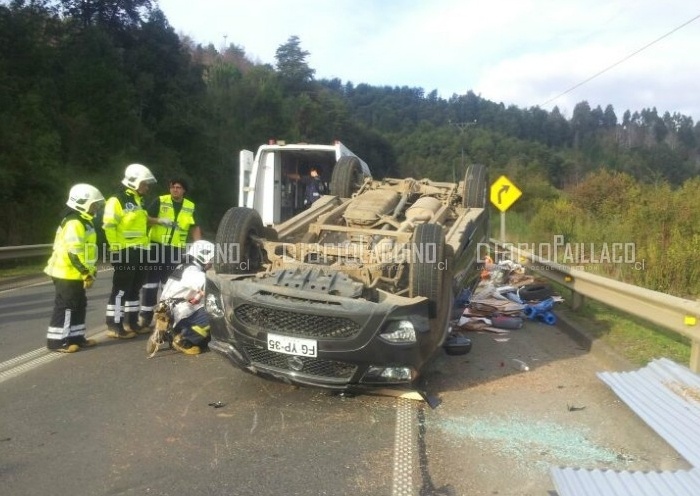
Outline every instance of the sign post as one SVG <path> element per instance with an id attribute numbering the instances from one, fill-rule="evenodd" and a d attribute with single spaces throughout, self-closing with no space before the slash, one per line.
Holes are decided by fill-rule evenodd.
<path id="1" fill-rule="evenodd" d="M 490 200 L 501 212 L 501 224 L 500 228 L 501 236 L 501 242 L 505 244 L 505 213 L 507 209 L 511 207 L 514 202 L 523 194 L 506 176 L 502 175 L 491 185 L 490 192 Z"/>

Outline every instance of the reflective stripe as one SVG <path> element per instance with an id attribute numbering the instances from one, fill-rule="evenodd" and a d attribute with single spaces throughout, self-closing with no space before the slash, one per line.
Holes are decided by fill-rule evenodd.
<path id="1" fill-rule="evenodd" d="M 119 290 L 115 298 L 115 303 L 112 305 L 108 304 L 106 308 L 106 313 L 107 317 L 113 317 L 115 323 L 120 323 L 122 319 L 123 314 L 122 305 L 122 299 L 125 293 L 126 292 Z"/>
<path id="2" fill-rule="evenodd" d="M 47 333 L 47 339 L 62 340 L 68 337 L 70 330 L 71 310 L 67 308 L 64 312 L 63 325 L 62 327 L 53 327 L 49 326 Z"/>
<path id="3" fill-rule="evenodd" d="M 58 327 L 48 326 L 47 339 L 52 340 L 57 340 L 61 341 L 67 338 L 85 336 L 86 327 L 85 323 L 73 325 L 69 325 L 72 317 L 72 313 L 70 309 L 66 309 L 64 313 L 64 318 L 63 327 Z"/>
<path id="4" fill-rule="evenodd" d="M 124 304 L 124 312 L 127 314 L 136 313 L 139 311 L 140 305 L 140 301 L 138 300 L 135 300 L 131 301 L 126 301 Z"/>
<path id="5" fill-rule="evenodd" d="M 176 227 L 173 229 L 158 224 L 151 226 L 149 233 L 149 237 L 151 241 L 165 245 L 170 245 L 178 247 L 185 247 L 187 242 L 187 238 L 190 228 L 195 225 L 194 215 L 195 205 L 192 201 L 184 198 L 176 219 L 175 211 L 171 195 L 167 194 L 159 197 L 160 206 L 159 207 L 158 217 L 176 221 Z"/>
<path id="6" fill-rule="evenodd" d="M 195 325 L 191 326 L 192 329 L 193 330 L 202 336 L 206 338 L 209 334 L 210 326 L 208 325 L 204 326 Z"/>

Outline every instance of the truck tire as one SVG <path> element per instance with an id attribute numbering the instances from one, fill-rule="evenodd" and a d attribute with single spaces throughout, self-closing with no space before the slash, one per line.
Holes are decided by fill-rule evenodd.
<path id="1" fill-rule="evenodd" d="M 439 302 L 443 286 L 444 275 L 446 271 L 444 267 L 440 267 L 438 264 L 445 261 L 446 253 L 446 246 L 444 233 L 442 227 L 438 224 L 419 224 L 415 229 L 413 237 L 414 249 L 411 291 L 412 296 L 423 296 L 429 300 L 429 317 L 434 318 L 438 315 Z"/>
<path id="2" fill-rule="evenodd" d="M 350 198 L 353 193 L 357 192 L 363 183 L 364 177 L 360 161 L 356 156 L 342 156 L 337 162 L 333 170 L 330 185 L 330 191 L 331 195 L 343 198 Z"/>
<path id="3" fill-rule="evenodd" d="M 553 292 L 552 288 L 546 284 L 529 284 L 521 287 L 517 292 L 519 298 L 523 301 L 541 301 L 546 299 L 552 296 Z"/>
<path id="4" fill-rule="evenodd" d="M 262 264 L 262 253 L 260 247 L 253 242 L 250 235 L 262 236 L 264 231 L 262 221 L 258 211 L 245 207 L 235 207 L 229 209 L 224 215 L 219 224 L 215 239 L 217 247 L 221 252 L 221 256 L 217 256 L 217 261 L 214 265 L 215 272 L 223 274 L 241 274 L 255 272 L 259 270 Z M 224 261 L 219 260 L 223 257 Z"/>
<path id="5" fill-rule="evenodd" d="M 486 167 L 482 164 L 472 164 L 468 166 L 465 176 L 462 197 L 462 206 L 468 208 L 485 208 L 487 205 L 487 198 L 488 180 Z"/>

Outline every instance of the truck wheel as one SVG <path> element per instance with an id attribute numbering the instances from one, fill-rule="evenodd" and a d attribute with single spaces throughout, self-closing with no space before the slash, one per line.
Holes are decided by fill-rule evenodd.
<path id="1" fill-rule="evenodd" d="M 336 196 L 343 198 L 350 198 L 353 193 L 357 192 L 363 183 L 364 179 L 361 164 L 358 158 L 353 156 L 342 156 L 337 162 L 333 170 L 330 185 L 330 194 Z"/>
<path id="2" fill-rule="evenodd" d="M 468 166 L 465 176 L 462 197 L 462 206 L 469 208 L 485 208 L 487 204 L 487 196 L 488 180 L 486 167 L 482 164 L 472 164 Z"/>
<path id="3" fill-rule="evenodd" d="M 259 271 L 262 263 L 262 253 L 260 247 L 253 242 L 250 235 L 262 236 L 264 231 L 262 221 L 258 211 L 245 207 L 235 207 L 228 210 L 220 221 L 215 240 L 218 248 L 221 252 L 216 260 L 224 259 L 224 261 L 218 261 L 214 264 L 214 268 L 217 273 L 228 274 L 241 274 Z"/>
<path id="4" fill-rule="evenodd" d="M 552 288 L 548 285 L 544 284 L 529 284 L 521 287 L 517 292 L 518 295 L 522 301 L 541 301 L 546 299 L 552 296 L 553 292 Z"/>
<path id="5" fill-rule="evenodd" d="M 443 287 L 443 279 L 446 272 L 446 267 L 440 267 L 439 263 L 444 263 L 446 258 L 445 238 L 442 227 L 438 224 L 419 224 L 414 231 L 413 241 L 414 245 L 413 266 L 413 275 L 410 293 L 414 296 L 423 296 L 429 299 L 429 317 L 433 318 L 437 316 L 440 298 Z"/>

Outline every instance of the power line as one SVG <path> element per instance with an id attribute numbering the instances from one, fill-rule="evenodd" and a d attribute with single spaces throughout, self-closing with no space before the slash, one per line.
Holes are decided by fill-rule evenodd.
<path id="1" fill-rule="evenodd" d="M 602 70 L 581 82 L 569 88 L 560 94 L 539 105 L 543 107 L 549 103 L 567 94 L 617 66 L 646 49 L 696 20 L 700 18 L 700 13 L 694 17 L 667 33 L 658 38 Z"/>

